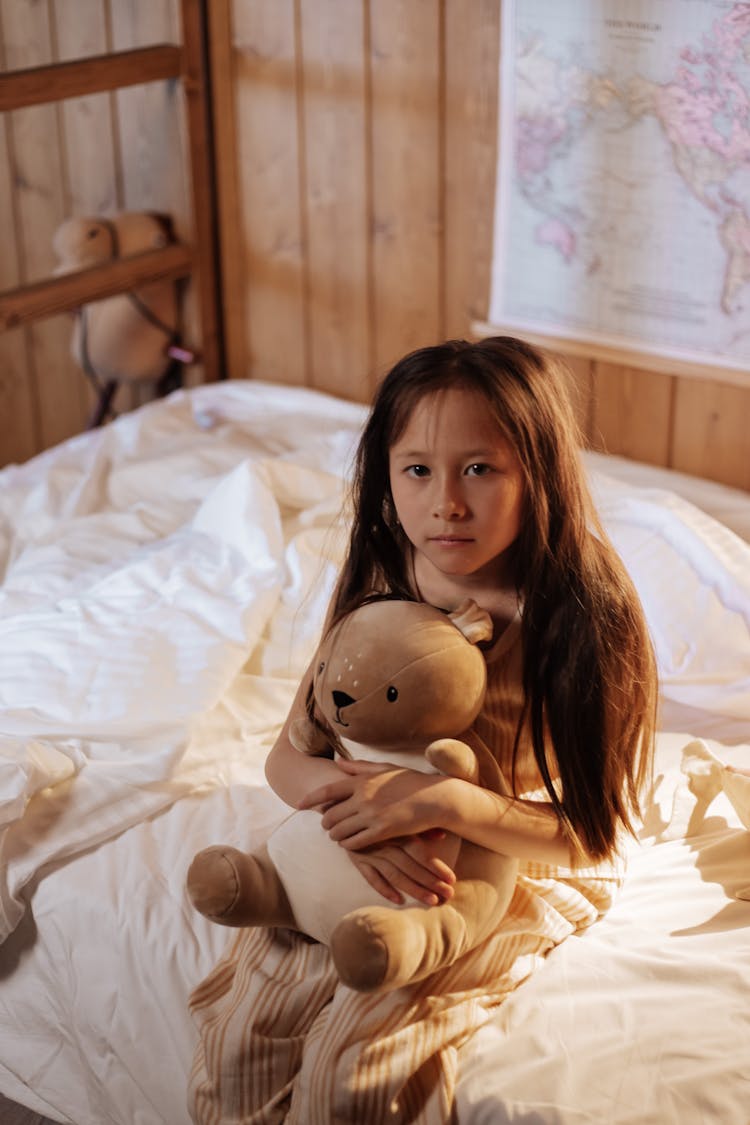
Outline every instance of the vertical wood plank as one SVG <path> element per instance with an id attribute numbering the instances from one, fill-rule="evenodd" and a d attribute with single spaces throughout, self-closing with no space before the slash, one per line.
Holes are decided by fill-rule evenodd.
<path id="1" fill-rule="evenodd" d="M 147 210 L 168 212 L 173 217 L 178 235 L 187 239 L 193 226 L 186 173 L 187 163 L 184 123 L 179 82 L 174 80 L 124 88 L 117 91 L 116 98 L 123 167 L 123 206 L 129 210 Z M 179 42 L 180 34 L 176 0 L 110 0 L 113 51 L 121 51 L 161 42 Z"/>
<path id="2" fill-rule="evenodd" d="M 675 401 L 673 448 L 672 466 L 676 469 L 750 491 L 750 389 L 720 384 L 698 379 L 683 378 L 678 380 Z"/>
<path id="3" fill-rule="evenodd" d="M 183 91 L 180 81 L 172 80 L 119 89 L 114 95 L 122 186 L 121 206 L 124 210 L 160 212 L 170 216 L 178 239 L 190 242 L 193 236 L 194 223 L 189 185 L 189 166 Z M 179 0 L 109 0 L 112 51 L 121 51 L 163 42 L 181 42 Z M 183 335 L 186 346 L 199 348 L 200 331 L 195 289 L 189 284 L 181 289 L 180 301 Z M 141 393 L 124 385 L 118 392 L 117 410 L 138 406 Z M 202 365 L 185 370 L 186 383 L 203 381 Z"/>
<path id="4" fill-rule="evenodd" d="M 66 210 L 69 215 L 105 214 L 118 209 L 118 198 L 114 141 L 112 133 L 112 95 L 107 93 L 72 99 L 60 103 L 65 165 L 65 178 L 67 185 Z M 105 0 L 77 0 L 75 21 L 71 19 L 64 0 L 55 0 L 55 24 L 59 59 L 64 61 L 104 54 L 109 50 L 105 5 Z"/>
<path id="5" fill-rule="evenodd" d="M 35 403 L 32 384 L 27 371 L 26 334 L 22 328 L 0 334 L 0 466 L 13 462 L 24 462 L 37 451 L 38 443 L 35 421 Z M 6 232 L 4 239 L 4 251 L 0 256 L 0 289 L 14 288 L 19 282 L 19 262 L 12 213 L 13 203 L 10 179 L 11 163 L 6 157 L 7 149 L 6 126 L 4 116 L 0 114 L 0 229 Z"/>
<path id="6" fill-rule="evenodd" d="M 370 361 L 368 275 L 365 97 L 363 6 L 361 0 L 328 0 L 316 6 L 301 4 L 301 30 L 307 248 L 306 292 L 310 340 L 310 381 L 317 388 L 349 398 L 367 398 Z"/>
<path id="7" fill-rule="evenodd" d="M 370 55 L 372 102 L 373 235 L 374 297 L 374 359 L 377 375 L 410 349 L 437 342 L 444 334 L 441 317 L 442 161 L 440 117 L 441 99 L 441 30 L 440 5 L 433 0 L 378 0 L 370 5 Z"/>
<path id="8" fill-rule="evenodd" d="M 245 306 L 243 311 L 250 373 L 258 378 L 303 385 L 308 381 L 306 328 L 304 309 L 304 270 L 300 200 L 300 161 L 298 137 L 298 86 L 294 0 L 256 0 L 251 4 L 234 0 L 233 18 L 236 56 L 236 106 L 237 140 L 242 227 L 236 232 L 235 245 L 242 248 L 245 271 Z"/>
<path id="9" fill-rule="evenodd" d="M 201 336 L 201 356 L 205 380 L 216 380 L 223 375 L 223 343 L 219 330 L 220 300 L 220 286 L 213 161 L 214 157 L 210 103 L 208 51 L 204 42 L 208 29 L 203 3 L 199 0 L 182 0 L 183 80 L 187 120 L 191 197 L 194 229 L 192 239 L 194 247 L 194 298 L 199 309 Z"/>
<path id="10" fill-rule="evenodd" d="M 596 361 L 594 368 L 594 402 L 592 443 L 595 448 L 652 464 L 666 466 L 670 463 L 671 412 L 673 385 L 671 376 Z"/>
<path id="11" fill-rule="evenodd" d="M 236 55 L 233 44 L 232 9 L 231 0 L 212 0 L 208 7 L 213 115 L 215 172 L 221 253 L 220 257 L 225 365 L 227 377 L 240 378 L 249 375 L 244 326 L 244 264 L 242 256 L 242 241 L 237 239 L 241 229 L 241 213 L 237 158 L 237 127 L 235 114 L 236 68 Z"/>
<path id="12" fill-rule="evenodd" d="M 60 103 L 58 120 L 60 128 L 65 190 L 65 216 L 106 214 L 118 209 L 118 183 L 113 132 L 113 95 L 107 93 L 80 98 L 69 99 Z M 66 18 L 65 0 L 55 0 L 54 21 L 58 57 L 62 62 L 106 53 L 109 49 L 105 0 L 80 0 L 77 20 Z M 84 406 L 87 417 L 91 415 L 97 396 L 84 373 L 80 370 L 80 381 L 84 389 Z"/>
<path id="13" fill-rule="evenodd" d="M 15 218 L 18 223 L 19 279 L 21 283 L 45 278 L 52 273 L 55 264 L 52 243 L 55 230 L 66 215 L 65 168 L 59 137 L 60 106 L 53 103 L 16 111 L 8 115 L 9 154 L 12 161 L 16 195 Z M 81 430 L 86 423 L 87 409 L 85 381 L 70 356 L 70 319 L 57 316 L 26 329 L 28 377 L 36 386 L 35 392 L 39 405 L 39 443 L 43 449 Z M 25 0 L 14 0 L 3 7 L 2 22 L 5 44 L 5 64 L 8 69 L 19 69 L 55 61 L 48 7 Z"/>
<path id="14" fill-rule="evenodd" d="M 469 336 L 472 322 L 487 317 L 493 237 L 494 188 L 496 159 L 498 75 L 500 35 L 500 0 L 445 0 L 445 94 L 444 105 L 445 157 L 444 174 L 445 182 L 444 331 L 448 337 Z"/>

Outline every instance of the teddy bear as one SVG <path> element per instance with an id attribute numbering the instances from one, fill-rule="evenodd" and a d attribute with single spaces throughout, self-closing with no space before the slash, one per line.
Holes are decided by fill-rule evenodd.
<path id="1" fill-rule="evenodd" d="M 407 898 L 401 906 L 388 902 L 371 887 L 351 861 L 345 849 L 329 838 L 317 810 L 293 811 L 260 848 L 250 854 L 221 844 L 199 851 L 188 870 L 187 891 L 194 906 L 213 921 L 232 926 L 278 926 L 292 928 L 328 945 L 341 982 L 361 992 L 387 991 L 424 978 L 471 950 L 496 928 L 505 913 L 515 887 L 518 862 L 445 832 L 433 846 L 457 875 L 454 898 L 431 907 Z M 473 749 L 465 739 L 482 706 L 486 685 L 486 662 L 478 645 L 492 636 L 492 620 L 469 599 L 450 614 L 423 603 L 378 598 L 361 605 L 335 624 L 323 639 L 315 658 L 310 717 L 293 723 L 289 738 L 299 752 L 379 761 L 463 779 L 502 791 L 502 779 L 493 757 L 479 741 Z"/>
<path id="2" fill-rule="evenodd" d="M 115 393 L 120 383 L 152 383 L 160 396 L 181 385 L 179 364 L 193 358 L 179 343 L 178 321 L 179 315 L 177 286 L 173 280 L 146 283 L 139 290 L 115 295 L 83 306 L 76 314 L 71 343 L 71 355 L 94 385 L 99 400 L 90 426 L 100 425 L 110 413 Z M 169 216 L 146 212 L 121 212 L 109 217 L 69 217 L 57 229 L 53 237 L 53 247 L 58 263 L 53 273 L 59 275 L 104 264 L 109 261 L 161 248 L 174 240 Z"/>

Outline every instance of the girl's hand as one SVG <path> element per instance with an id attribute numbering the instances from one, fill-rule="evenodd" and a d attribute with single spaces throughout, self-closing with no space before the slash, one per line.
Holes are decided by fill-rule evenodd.
<path id="1" fill-rule="evenodd" d="M 431 854 L 429 842 L 418 838 L 400 843 L 393 842 L 358 852 L 350 850 L 349 855 L 355 866 L 375 891 L 394 904 L 401 905 L 406 894 L 429 907 L 449 900 L 454 894 L 455 874 L 446 864 Z"/>
<path id="2" fill-rule="evenodd" d="M 322 824 L 332 838 L 348 849 L 360 851 L 382 841 L 416 836 L 435 829 L 450 828 L 455 810 L 453 790 L 458 783 L 441 775 L 430 775 L 389 765 L 360 761 L 338 761 L 337 765 L 346 776 L 321 786 L 307 794 L 298 807 L 303 808 L 319 807 L 323 812 Z"/>

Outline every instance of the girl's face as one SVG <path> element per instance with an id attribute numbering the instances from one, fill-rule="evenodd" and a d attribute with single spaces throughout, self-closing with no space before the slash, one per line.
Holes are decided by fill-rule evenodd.
<path id="1" fill-rule="evenodd" d="M 465 388 L 449 388 L 424 396 L 414 409 L 405 429 L 389 451 L 390 488 L 401 527 L 415 548 L 417 572 L 427 577 L 448 576 L 458 581 L 471 577 L 502 589 L 514 583 L 506 553 L 519 534 L 523 516 L 524 488 L 522 469 L 515 452 L 491 418 L 487 402 L 481 394 Z"/>

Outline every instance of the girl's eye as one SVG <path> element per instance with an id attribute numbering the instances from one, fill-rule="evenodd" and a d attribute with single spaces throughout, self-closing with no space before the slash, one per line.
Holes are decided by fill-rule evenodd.
<path id="1" fill-rule="evenodd" d="M 467 475 L 480 476 L 486 475 L 492 471 L 492 467 L 486 463 L 474 463 L 467 467 L 466 471 Z"/>
<path id="2" fill-rule="evenodd" d="M 428 467 L 424 465 L 418 464 L 409 466 L 406 470 L 407 473 L 412 476 L 420 479 L 429 476 L 430 471 Z"/>

